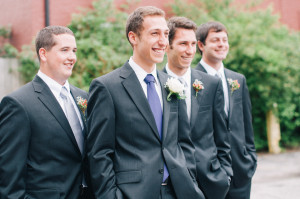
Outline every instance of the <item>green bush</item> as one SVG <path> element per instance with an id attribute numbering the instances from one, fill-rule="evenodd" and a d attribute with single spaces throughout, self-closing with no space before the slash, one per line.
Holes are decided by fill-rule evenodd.
<path id="1" fill-rule="evenodd" d="M 8 43 L 8 40 L 11 36 L 11 28 L 9 25 L 8 27 L 4 26 L 0 26 L 0 57 L 9 58 L 13 58 L 18 56 L 18 51 L 15 47 Z"/>

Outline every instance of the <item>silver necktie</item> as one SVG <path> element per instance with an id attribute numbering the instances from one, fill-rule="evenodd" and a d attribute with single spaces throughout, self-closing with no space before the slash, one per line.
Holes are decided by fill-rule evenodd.
<path id="1" fill-rule="evenodd" d="M 69 95 L 68 90 L 64 87 L 63 86 L 60 95 L 64 102 L 65 112 L 66 110 L 66 116 L 71 127 L 77 143 L 81 153 L 83 153 L 83 146 L 84 140 L 81 126 L 80 122 L 70 98 L 68 97 Z"/>

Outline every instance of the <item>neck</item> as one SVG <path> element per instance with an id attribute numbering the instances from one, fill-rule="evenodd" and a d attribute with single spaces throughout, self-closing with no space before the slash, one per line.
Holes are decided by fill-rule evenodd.
<path id="1" fill-rule="evenodd" d="M 204 62 L 213 68 L 217 71 L 221 68 L 222 64 L 222 61 L 215 61 L 209 60 L 204 57 L 203 58 Z"/>
<path id="2" fill-rule="evenodd" d="M 180 77 L 182 76 L 187 72 L 188 68 L 189 67 L 182 67 L 184 68 L 173 66 L 172 64 L 168 63 L 168 68 L 175 74 Z"/>
<path id="3" fill-rule="evenodd" d="M 132 57 L 132 58 L 134 62 L 138 65 L 145 71 L 148 73 L 151 73 L 155 68 L 155 64 L 151 63 L 149 63 L 145 60 L 144 60 L 137 56 L 136 57 L 134 53 Z"/>

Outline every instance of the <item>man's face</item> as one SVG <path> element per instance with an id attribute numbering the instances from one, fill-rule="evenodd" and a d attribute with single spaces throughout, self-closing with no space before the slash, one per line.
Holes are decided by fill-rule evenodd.
<path id="1" fill-rule="evenodd" d="M 228 53 L 229 49 L 228 38 L 227 33 L 223 31 L 219 32 L 215 32 L 211 31 L 209 32 L 204 45 L 200 42 L 198 42 L 198 45 L 201 50 L 202 50 L 202 54 L 204 59 L 210 61 L 208 62 L 213 62 L 215 63 L 220 62 L 225 59 Z"/>
<path id="2" fill-rule="evenodd" d="M 58 35 L 53 35 L 55 41 L 55 45 L 49 50 L 45 52 L 45 56 L 46 66 L 42 72 L 43 72 L 50 77 L 59 83 L 63 85 L 67 79 L 71 76 L 73 67 L 77 60 L 76 55 L 77 48 L 76 45 L 75 37 L 69 34 L 62 34 Z"/>
<path id="3" fill-rule="evenodd" d="M 161 16 L 146 16 L 144 19 L 142 32 L 141 30 L 139 37 L 135 34 L 135 40 L 133 44 L 134 48 L 134 59 L 141 67 L 146 68 L 153 68 L 154 64 L 159 63 L 163 61 L 166 48 L 168 44 L 168 38 L 169 30 L 167 26 L 165 18 Z"/>
<path id="4" fill-rule="evenodd" d="M 196 33 L 192 30 L 182 28 L 178 28 L 175 33 L 174 38 L 171 45 L 167 48 L 168 64 L 168 65 L 172 71 L 172 69 L 177 70 L 182 70 L 186 69 L 190 66 L 196 52 L 196 48 L 197 42 L 195 34 Z"/>

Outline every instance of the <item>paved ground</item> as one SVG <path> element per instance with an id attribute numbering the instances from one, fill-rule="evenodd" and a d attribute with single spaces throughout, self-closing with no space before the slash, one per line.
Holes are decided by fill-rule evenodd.
<path id="1" fill-rule="evenodd" d="M 294 151 L 292 152 L 287 152 L 275 155 L 267 154 L 258 154 L 258 166 L 252 182 L 252 188 L 251 199 L 300 199 L 300 151 Z"/>

